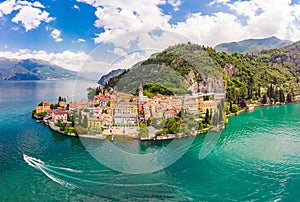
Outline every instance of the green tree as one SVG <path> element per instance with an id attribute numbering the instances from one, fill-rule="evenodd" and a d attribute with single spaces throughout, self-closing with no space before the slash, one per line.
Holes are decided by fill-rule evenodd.
<path id="1" fill-rule="evenodd" d="M 260 90 L 261 86 L 259 83 L 257 91 L 257 96 L 260 97 L 261 97 L 261 88 Z"/>
<path id="2" fill-rule="evenodd" d="M 242 99 L 240 102 L 240 107 L 243 108 L 247 107 L 247 104 L 245 99 Z"/>
<path id="3" fill-rule="evenodd" d="M 203 123 L 204 122 L 200 121 L 199 122 L 198 130 L 200 131 L 204 128 Z"/>
<path id="4" fill-rule="evenodd" d="M 50 109 L 53 109 L 51 110 L 55 109 L 56 109 L 56 108 L 55 104 L 50 104 Z"/>
<path id="5" fill-rule="evenodd" d="M 177 119 L 174 117 L 170 117 L 172 118 L 168 118 L 166 122 L 165 127 L 167 131 L 168 134 L 177 134 L 179 130 L 179 126 L 180 126 L 179 120 L 175 120 Z"/>
<path id="6" fill-rule="evenodd" d="M 273 85 L 271 84 L 268 89 L 268 96 L 271 100 L 273 97 L 274 101 L 276 96 Z"/>
<path id="7" fill-rule="evenodd" d="M 151 119 L 149 118 L 146 122 L 147 126 L 150 126 L 151 123 Z"/>
<path id="8" fill-rule="evenodd" d="M 212 125 L 214 126 L 218 126 L 219 125 L 218 121 L 219 123 L 219 114 L 217 111 L 213 113 L 212 120 Z"/>
<path id="9" fill-rule="evenodd" d="M 267 102 L 267 96 L 268 95 L 264 94 L 261 102 L 262 104 L 266 104 Z"/>
<path id="10" fill-rule="evenodd" d="M 218 119 L 219 124 L 223 124 L 224 122 L 224 117 L 225 119 L 224 115 L 225 109 L 225 103 L 223 98 L 220 103 L 219 102 L 217 106 L 219 115 L 219 121 Z"/>
<path id="11" fill-rule="evenodd" d="M 293 98 L 292 93 L 288 93 L 287 95 L 287 99 L 286 100 L 288 103 L 292 102 Z"/>
<path id="12" fill-rule="evenodd" d="M 96 93 L 96 89 L 94 88 L 89 87 L 87 90 L 88 92 L 88 96 L 87 94 L 88 100 L 93 100 Z"/>
<path id="13" fill-rule="evenodd" d="M 205 117 L 204 122 L 204 123 L 209 125 L 210 123 L 210 118 L 209 109 L 206 109 Z"/>
<path id="14" fill-rule="evenodd" d="M 285 101 L 284 91 L 281 89 L 279 91 L 279 101 L 282 103 L 286 102 Z"/>
<path id="15" fill-rule="evenodd" d="M 235 113 L 239 111 L 239 109 L 238 105 L 234 104 L 232 104 L 232 111 L 230 112 Z"/>
<path id="16" fill-rule="evenodd" d="M 88 126 L 88 120 L 87 115 L 84 115 L 82 123 L 82 126 L 85 128 L 89 127 Z"/>
<path id="17" fill-rule="evenodd" d="M 140 123 L 140 127 L 139 134 L 140 137 L 148 137 L 149 133 L 149 131 L 146 124 L 142 123 Z"/>
<path id="18" fill-rule="evenodd" d="M 82 127 L 82 115 L 81 110 L 79 110 L 78 121 L 78 125 L 81 125 Z"/>
<path id="19" fill-rule="evenodd" d="M 274 99 L 275 103 L 279 101 L 279 92 L 277 88 L 277 86 L 275 90 L 275 95 Z"/>
<path id="20" fill-rule="evenodd" d="M 72 122 L 73 120 L 73 115 L 72 114 L 68 114 L 67 119 L 68 121 Z"/>
<path id="21" fill-rule="evenodd" d="M 184 135 L 191 135 L 192 132 L 188 125 L 184 125 L 183 131 Z"/>
<path id="22" fill-rule="evenodd" d="M 109 100 L 107 103 L 108 108 L 109 107 L 111 106 L 111 102 Z"/>

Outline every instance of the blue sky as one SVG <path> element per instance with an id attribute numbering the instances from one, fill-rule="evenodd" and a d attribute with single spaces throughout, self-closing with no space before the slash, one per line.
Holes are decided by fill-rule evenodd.
<path id="1" fill-rule="evenodd" d="M 300 5 L 299 0 L 255 0 L 241 1 L 219 0 L 117 0 L 32 0 L 24 1 L 9 0 L 0 2 L 0 57 L 19 58 L 34 58 L 47 60 L 69 69 L 78 70 L 87 59 L 93 62 L 94 58 L 89 57 L 89 53 L 99 46 L 103 46 L 101 53 L 105 53 L 105 43 L 112 38 L 116 37 L 134 30 L 153 29 L 160 29 L 179 34 L 187 38 L 192 42 L 212 46 L 225 42 L 236 41 L 251 38 L 261 38 L 273 36 L 294 41 L 300 40 Z M 112 51 L 115 56 L 126 53 L 127 48 L 113 43 Z M 127 65 L 134 63 L 134 59 L 127 60 Z M 135 59 L 142 59 L 138 55 Z"/>

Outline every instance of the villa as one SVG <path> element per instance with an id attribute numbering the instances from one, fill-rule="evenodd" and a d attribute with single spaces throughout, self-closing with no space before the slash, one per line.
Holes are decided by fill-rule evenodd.
<path id="1" fill-rule="evenodd" d="M 68 122 L 67 121 L 68 115 L 68 111 L 62 108 L 59 108 L 52 110 L 51 115 L 53 122 L 55 123 L 59 122 L 57 121 L 60 120 L 64 123 Z"/>
<path id="2" fill-rule="evenodd" d="M 88 120 L 88 128 L 91 129 L 97 130 L 101 130 L 102 124 L 102 123 L 101 119 L 100 119 L 96 117 L 89 117 Z"/>
<path id="3" fill-rule="evenodd" d="M 114 124 L 119 125 L 125 124 L 126 125 L 133 125 L 137 124 L 138 107 L 136 103 L 132 102 L 118 102 L 114 108 L 114 113 L 113 111 L 114 117 Z"/>
<path id="4" fill-rule="evenodd" d="M 51 111 L 50 110 L 50 104 L 46 102 L 42 102 L 34 109 L 36 110 L 36 114 L 47 112 Z"/>
<path id="5" fill-rule="evenodd" d="M 215 110 L 217 107 L 216 102 L 212 100 L 207 100 L 209 101 L 201 101 L 199 105 L 201 107 L 199 107 L 201 112 L 204 112 L 202 113 L 206 112 L 207 108 L 209 110 Z"/>

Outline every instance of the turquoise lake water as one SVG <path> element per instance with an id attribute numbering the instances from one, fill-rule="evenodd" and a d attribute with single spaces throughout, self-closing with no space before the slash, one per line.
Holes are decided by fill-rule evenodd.
<path id="1" fill-rule="evenodd" d="M 223 132 L 216 146 L 208 156 L 200 161 L 198 157 L 205 135 L 196 138 L 186 154 L 172 165 L 162 170 L 152 173 L 137 175 L 123 173 L 112 170 L 106 167 L 93 158 L 78 138 L 66 137 L 51 131 L 41 123 L 36 123 L 31 117 L 31 111 L 41 100 L 51 102 L 56 101 L 58 96 L 66 96 L 68 100 L 72 95 L 74 83 L 69 81 L 38 81 L 34 82 L 0 82 L 0 201 L 164 201 L 283 201 L 296 201 L 300 199 L 300 104 L 259 108 L 251 113 L 245 113 L 229 119 L 229 124 Z M 162 147 L 167 143 L 140 143 L 134 141 L 122 143 L 123 145 L 155 150 Z M 31 167 L 23 159 L 23 153 L 41 160 L 38 168 Z M 82 83 L 76 91 L 84 94 L 88 83 Z"/>

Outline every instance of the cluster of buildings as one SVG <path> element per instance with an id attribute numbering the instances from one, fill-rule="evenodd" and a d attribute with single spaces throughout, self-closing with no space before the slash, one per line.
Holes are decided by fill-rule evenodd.
<path id="1" fill-rule="evenodd" d="M 47 114 L 46 118 L 49 119 L 51 116 L 52 121 L 55 123 L 57 123 L 59 119 L 60 120 L 65 123 L 67 122 L 68 114 L 70 114 L 71 113 L 67 110 L 66 109 L 67 103 L 64 101 L 60 101 L 59 103 L 51 104 L 56 107 L 55 109 L 51 109 L 51 106 L 52 105 L 46 102 L 42 102 L 35 108 L 35 112 L 37 115 L 45 113 L 46 114 Z"/>
<path id="2" fill-rule="evenodd" d="M 90 134 L 115 135 L 122 134 L 137 137 L 139 132 L 141 123 L 146 123 L 151 120 L 157 119 L 161 120 L 165 120 L 172 117 L 178 116 L 182 110 L 186 110 L 193 114 L 199 115 L 201 113 L 205 114 L 207 109 L 212 110 L 217 108 L 216 94 L 203 94 L 179 96 L 168 96 L 157 94 L 151 99 L 143 94 L 143 87 L 141 83 L 138 90 L 138 95 L 127 94 L 122 92 L 117 92 L 112 88 L 106 89 L 102 86 L 98 87 L 100 89 L 98 95 L 95 95 L 93 101 L 83 101 L 66 103 L 64 100 L 51 105 L 56 107 L 54 109 L 49 103 L 45 102 L 40 103 L 35 109 L 36 114 L 47 113 L 50 122 L 57 123 L 59 120 L 63 123 L 68 123 L 68 115 L 72 114 L 72 115 L 76 114 L 77 119 L 73 117 L 75 125 L 81 126 L 87 128 L 86 133 Z"/>
<path id="3" fill-rule="evenodd" d="M 92 106 L 92 102 L 83 101 L 77 102 L 70 102 L 69 104 L 65 101 L 60 101 L 57 103 L 53 103 L 51 104 L 47 102 L 42 102 L 36 107 L 35 108 L 35 114 L 38 118 L 39 115 L 43 115 L 44 119 L 44 121 L 50 121 L 54 123 L 56 123 L 60 120 L 63 124 L 68 122 L 68 115 L 72 114 L 73 110 L 84 109 Z"/>
<path id="4" fill-rule="evenodd" d="M 91 110 L 88 119 L 88 130 L 99 132 L 104 135 L 116 134 L 125 134 L 130 136 L 137 137 L 141 122 L 146 124 L 148 120 L 159 119 L 165 119 L 177 116 L 182 110 L 186 110 L 191 113 L 199 115 L 201 113 L 205 114 L 206 110 L 215 110 L 217 107 L 216 95 L 212 94 L 203 94 L 179 96 L 167 96 L 156 94 L 152 99 L 143 94 L 143 87 L 140 83 L 137 96 L 120 92 L 116 92 L 113 88 L 107 89 L 100 87 L 100 93 L 94 97 L 93 102 L 94 106 Z"/>

